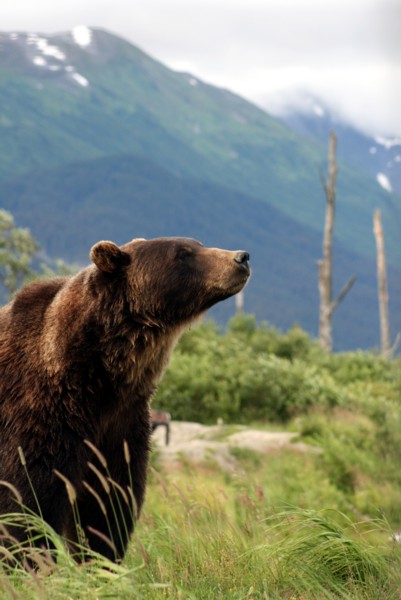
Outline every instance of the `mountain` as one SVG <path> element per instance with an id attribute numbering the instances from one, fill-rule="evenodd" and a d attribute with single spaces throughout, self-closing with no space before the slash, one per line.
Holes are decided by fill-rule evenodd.
<path id="1" fill-rule="evenodd" d="M 201 240 L 207 245 L 219 245 L 229 248 L 244 248 L 250 252 L 253 276 L 245 292 L 245 309 L 285 330 L 297 321 L 316 335 L 318 307 L 315 258 L 321 254 L 321 234 L 310 228 L 303 226 L 280 211 L 251 197 L 213 183 L 178 176 L 139 156 L 121 155 L 75 163 L 49 171 L 37 171 L 33 181 L 30 174 L 0 187 L 5 207 L 21 215 L 20 223 L 30 226 L 38 239 L 48 239 L 47 251 L 52 255 L 67 256 L 76 263 L 86 264 L 89 246 L 102 238 L 122 243 L 134 236 L 188 235 Z M 378 344 L 378 316 L 373 263 L 337 243 L 335 254 L 335 290 L 339 290 L 351 272 L 358 274 L 358 282 L 335 317 L 335 336 L 337 348 L 370 347 Z M 213 310 L 212 315 L 221 322 L 234 313 L 234 300 L 229 300 Z M 396 290 L 393 301 L 401 294 L 401 280 L 397 271 L 390 269 L 390 287 Z M 118 189 L 118 202 L 110 201 Z M 392 312 L 397 315 L 395 301 Z"/>
<path id="2" fill-rule="evenodd" d="M 250 250 L 255 274 L 246 292 L 246 309 L 284 329 L 297 322 L 311 332 L 316 333 L 317 311 L 316 259 L 320 257 L 325 202 L 318 171 L 326 166 L 327 144 L 300 134 L 257 107 L 226 90 L 213 87 L 188 74 L 173 72 L 124 40 L 100 29 L 78 28 L 74 31 L 50 36 L 28 33 L 0 33 L 0 204 L 14 213 L 18 225 L 29 226 L 47 253 L 85 264 L 91 243 L 108 237 L 120 243 L 135 236 L 186 235 L 196 237 L 208 244 Z M 400 200 L 361 171 L 345 163 L 340 165 L 335 246 L 335 286 L 338 290 L 353 272 L 359 279 L 336 316 L 335 337 L 338 348 L 374 346 L 379 342 L 375 276 L 375 252 L 371 221 L 374 208 L 382 208 L 390 270 L 391 298 L 400 298 L 400 261 L 399 228 L 401 224 Z M 401 329 L 401 315 L 395 302 L 392 306 L 393 330 Z M 217 318 L 224 319 L 234 306 L 230 303 L 215 310 Z"/>
<path id="3" fill-rule="evenodd" d="M 337 114 L 320 99 L 310 94 L 304 92 L 289 94 L 279 110 L 279 119 L 296 132 L 306 137 L 323 143 L 327 141 L 330 130 L 334 130 L 339 140 L 338 153 L 340 160 L 367 175 L 385 190 L 401 197 L 401 138 L 395 136 L 391 137 L 380 135 L 371 136 L 355 127 Z"/>

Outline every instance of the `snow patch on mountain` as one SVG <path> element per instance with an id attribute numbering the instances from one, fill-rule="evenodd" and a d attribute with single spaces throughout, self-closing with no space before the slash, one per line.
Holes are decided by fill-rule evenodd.
<path id="1" fill-rule="evenodd" d="M 375 136 L 362 131 L 354 124 L 350 122 L 333 107 L 306 91 L 298 90 L 292 90 L 286 95 L 277 96 L 278 103 L 275 111 L 270 111 L 289 127 L 301 135 L 314 139 L 323 144 L 327 148 L 330 131 L 335 131 L 338 141 L 338 156 L 340 161 L 344 162 L 366 174 L 388 192 L 401 196 L 401 138 L 398 134 L 393 136 L 377 131 Z"/>
<path id="2" fill-rule="evenodd" d="M 43 57 L 39 56 L 35 56 L 33 59 L 33 63 L 37 66 L 46 66 L 47 64 L 47 62 Z"/>
<path id="3" fill-rule="evenodd" d="M 35 45 L 37 50 L 46 56 L 52 57 L 60 61 L 64 61 L 66 58 L 65 54 L 56 46 L 50 44 L 46 38 L 40 37 L 36 34 L 29 34 L 26 40 L 27 45 Z"/>
<path id="4" fill-rule="evenodd" d="M 383 173 L 378 173 L 376 177 L 377 181 L 382 188 L 391 193 L 393 191 L 392 186 L 388 177 Z"/>
<path id="5" fill-rule="evenodd" d="M 40 69 L 43 74 L 47 71 L 54 73 L 62 71 L 64 75 L 68 78 L 70 82 L 85 88 L 89 87 L 89 80 L 77 71 L 77 67 L 67 63 L 67 55 L 57 46 L 48 39 L 35 33 L 28 33 L 22 34 L 12 33 L 7 36 L 13 43 L 25 48 L 25 55 L 29 62 Z M 71 33 L 76 43 L 83 47 L 87 46 L 91 43 L 92 33 L 90 29 L 83 26 L 75 27 Z"/>
<path id="6" fill-rule="evenodd" d="M 315 103 L 313 105 L 313 112 L 319 117 L 323 117 L 325 116 L 325 112 L 324 110 L 319 104 Z"/>
<path id="7" fill-rule="evenodd" d="M 88 87 L 89 85 L 89 81 L 83 76 L 78 73 L 74 72 L 71 75 L 72 78 L 80 85 L 84 87 Z"/>
<path id="8" fill-rule="evenodd" d="M 401 138 L 397 137 L 391 138 L 387 138 L 383 136 L 377 136 L 374 138 L 377 143 L 383 146 L 387 149 L 390 149 L 397 146 L 401 146 Z"/>
<path id="9" fill-rule="evenodd" d="M 86 26 L 81 25 L 75 27 L 71 32 L 75 43 L 82 47 L 86 47 L 89 46 L 92 40 L 92 31 Z"/>

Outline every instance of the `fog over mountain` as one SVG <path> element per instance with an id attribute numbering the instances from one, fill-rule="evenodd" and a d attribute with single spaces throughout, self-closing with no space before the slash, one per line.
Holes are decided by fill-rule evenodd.
<path id="1" fill-rule="evenodd" d="M 295 89 L 272 96 L 266 105 L 266 109 L 285 123 L 295 131 L 312 139 L 327 143 L 330 130 L 334 130 L 339 138 L 338 152 L 341 159 L 369 175 L 385 190 L 401 196 L 401 136 L 369 135 L 322 99 L 304 90 Z"/>

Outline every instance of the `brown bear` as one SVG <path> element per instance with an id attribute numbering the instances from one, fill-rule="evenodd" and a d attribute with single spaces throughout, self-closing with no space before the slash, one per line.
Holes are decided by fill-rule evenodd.
<path id="1" fill-rule="evenodd" d="M 239 292 L 250 276 L 249 253 L 204 247 L 201 243 L 188 238 L 158 238 L 153 240 L 136 239 L 120 247 L 107 240 L 93 245 L 90 254 L 93 264 L 72 277 L 33 282 L 24 287 L 9 304 L 0 310 L 0 479 L 13 485 L 19 491 L 24 507 L 42 515 L 45 521 L 74 544 L 79 538 L 65 484 L 59 474 L 68 479 L 75 492 L 80 524 L 90 548 L 114 560 L 122 558 L 144 499 L 150 440 L 149 403 L 180 333 L 211 306 Z M 21 509 L 9 486 L 0 485 L 0 514 Z M 23 542 L 25 534 L 17 530 L 16 536 Z"/>

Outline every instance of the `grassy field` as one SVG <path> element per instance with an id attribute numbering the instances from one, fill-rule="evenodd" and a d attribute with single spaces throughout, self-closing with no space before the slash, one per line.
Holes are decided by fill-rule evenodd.
<path id="1" fill-rule="evenodd" d="M 62 540 L 50 530 L 46 532 L 55 550 L 27 551 L 28 569 L 13 562 L 7 547 L 0 550 L 8 561 L 0 562 L 0 600 L 59 599 L 227 599 L 318 600 L 322 599 L 401 600 L 401 545 L 395 539 L 401 530 L 401 369 L 399 360 L 386 361 L 368 352 L 326 356 L 297 328 L 285 335 L 265 327 L 257 328 L 250 319 L 232 324 L 225 334 L 207 325 L 185 335 L 156 398 L 160 407 L 173 409 L 176 417 L 213 424 L 220 415 L 226 424 L 209 439 L 229 445 L 230 459 L 228 468 L 218 462 L 212 451 L 193 462 L 184 453 L 166 462 L 161 450 L 154 450 L 145 505 L 124 562 L 116 566 L 97 556 L 79 566 L 67 552 Z M 254 429 L 294 432 L 295 436 L 284 447 L 260 451 L 230 444 L 230 436 L 250 427 Z M 0 517 L 0 537 L 8 526 L 17 523 L 15 514 Z"/>
<path id="2" fill-rule="evenodd" d="M 229 473 L 218 467 L 211 457 L 199 464 L 194 464 L 185 459 L 166 466 L 159 465 L 156 454 L 151 472 L 146 504 L 127 556 L 122 565 L 112 565 L 96 555 L 84 565 L 77 565 L 66 551 L 62 541 L 49 530 L 48 534 L 56 549 L 33 554 L 33 564 L 39 565 L 39 570 L 4 564 L 0 571 L 0 599 L 29 599 L 165 598 L 312 599 L 331 598 L 392 599 L 401 598 L 401 546 L 392 539 L 394 532 L 379 506 L 372 510 L 375 516 L 363 515 L 331 481 L 321 463 L 322 455 L 314 451 L 303 453 L 289 448 L 266 455 L 240 448 L 232 449 L 237 468 Z M 5 525 L 15 522 L 15 517 L 5 516 L 2 520 Z"/>

